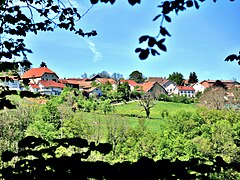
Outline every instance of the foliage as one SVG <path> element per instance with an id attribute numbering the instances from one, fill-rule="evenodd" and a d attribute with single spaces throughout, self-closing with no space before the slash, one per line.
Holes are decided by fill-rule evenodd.
<path id="1" fill-rule="evenodd" d="M 188 82 L 191 83 L 197 83 L 198 81 L 198 80 L 197 76 L 195 72 L 190 72 L 189 78 Z"/>
<path id="2" fill-rule="evenodd" d="M 210 109 L 215 109 L 219 110 L 225 108 L 225 104 L 226 100 L 225 101 L 226 90 L 223 88 L 210 88 L 204 91 L 204 92 L 199 99 L 199 104 L 202 106 L 206 107 Z"/>
<path id="3" fill-rule="evenodd" d="M 114 108 L 111 104 L 110 100 L 103 100 L 105 101 L 101 101 L 99 105 L 99 110 L 105 114 L 110 113 L 108 112 L 113 112 L 114 110 Z"/>
<path id="4" fill-rule="evenodd" d="M 182 103 L 187 104 L 194 103 L 194 99 L 192 98 L 191 98 L 184 96 L 180 96 L 176 95 L 170 96 L 164 94 L 160 94 L 159 98 L 157 99 L 160 101 L 169 102 Z"/>
<path id="5" fill-rule="evenodd" d="M 40 67 L 47 67 L 47 66 L 45 62 L 41 62 Z"/>
<path id="6" fill-rule="evenodd" d="M 237 61 L 240 66 L 240 50 L 238 55 L 236 54 L 232 54 L 226 57 L 225 60 L 226 61 L 231 61 L 229 62 Z"/>
<path id="7" fill-rule="evenodd" d="M 181 85 L 183 81 L 183 75 L 181 73 L 177 72 L 173 72 L 171 75 L 170 73 L 168 79 L 174 82 L 178 85 Z"/>
<path id="8" fill-rule="evenodd" d="M 129 79 L 132 80 L 133 80 L 138 83 L 142 83 L 146 80 L 145 79 L 142 73 L 136 70 L 134 71 L 129 75 Z"/>
<path id="9" fill-rule="evenodd" d="M 114 72 L 111 77 L 113 79 L 117 82 L 124 77 L 123 76 L 123 75 L 119 73 Z"/>
<path id="10" fill-rule="evenodd" d="M 117 92 L 120 94 L 121 98 L 122 99 L 126 101 L 129 101 L 130 93 L 131 89 L 130 91 L 130 87 L 127 82 L 122 82 L 124 83 L 120 83 L 117 88 Z"/>
<path id="11" fill-rule="evenodd" d="M 25 134 L 25 136 L 35 136 L 35 137 L 44 139 L 50 141 L 54 139 L 54 138 L 58 138 L 58 133 L 56 128 L 54 124 L 49 122 L 43 121 L 45 120 L 40 119 L 33 122 L 27 127 Z"/>
<path id="12" fill-rule="evenodd" d="M 29 136 L 19 142 L 18 146 L 22 150 L 17 153 L 7 151 L 3 153 L 3 161 L 6 163 L 15 158 L 17 159 L 16 166 L 8 165 L 1 170 L 1 178 L 8 179 L 50 179 L 48 178 L 85 179 L 91 178 L 98 179 L 114 179 L 119 178 L 124 179 L 170 179 L 174 178 L 181 179 L 206 179 L 212 177 L 212 176 L 219 177 L 217 173 L 222 173 L 222 168 L 230 174 L 235 180 L 237 173 L 235 172 L 239 169 L 238 164 L 232 163 L 226 163 L 221 157 L 211 158 L 207 161 L 202 158 L 192 158 L 187 161 L 178 160 L 172 161 L 165 159 L 155 161 L 142 155 L 140 157 L 136 162 L 125 161 L 121 163 L 117 163 L 111 164 L 107 162 L 99 161 L 92 162 L 86 161 L 92 152 L 97 151 L 104 155 L 108 154 L 112 148 L 110 144 L 106 143 L 100 143 L 96 145 L 93 141 L 89 143 L 86 139 L 79 138 L 63 139 L 53 139 L 54 145 L 40 138 Z M 58 156 L 58 149 L 64 149 L 72 151 L 68 156 L 66 153 L 59 157 Z M 142 146 L 134 146 L 152 151 L 152 147 L 146 147 L 143 143 Z M 225 176 L 225 174 L 221 174 L 221 178 Z M 146 137 L 145 142 L 149 141 Z M 133 133 L 142 134 L 137 132 Z"/>

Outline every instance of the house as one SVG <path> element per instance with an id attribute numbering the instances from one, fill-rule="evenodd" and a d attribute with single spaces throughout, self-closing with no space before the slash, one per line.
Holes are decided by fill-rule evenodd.
<path id="1" fill-rule="evenodd" d="M 138 84 L 139 86 L 138 90 L 139 88 L 139 90 L 144 92 L 147 93 L 152 93 L 150 94 L 154 97 L 152 98 L 158 99 L 159 95 L 162 94 L 167 94 L 167 91 L 157 82 L 146 82 L 142 84 Z"/>
<path id="2" fill-rule="evenodd" d="M 79 88 L 79 90 L 86 90 L 91 88 L 92 86 L 92 81 L 80 81 L 78 82 Z"/>
<path id="3" fill-rule="evenodd" d="M 120 82 L 121 83 L 127 82 L 129 86 L 131 91 L 132 91 L 138 87 L 138 84 L 133 80 L 127 80 L 121 79 Z"/>
<path id="4" fill-rule="evenodd" d="M 39 88 L 37 92 L 39 92 L 43 94 L 50 95 L 60 95 L 62 91 L 65 86 L 63 83 L 56 82 L 51 80 L 46 81 L 44 80 L 40 80 L 38 83 Z"/>
<path id="5" fill-rule="evenodd" d="M 21 88 L 19 78 L 18 76 L 1 76 L 0 79 L 0 86 L 8 87 L 10 91 L 11 90 L 21 90 Z"/>
<path id="6" fill-rule="evenodd" d="M 29 84 L 29 90 L 32 92 L 38 92 L 40 88 L 38 84 L 30 83 Z"/>
<path id="7" fill-rule="evenodd" d="M 168 95 L 170 95 L 174 94 L 175 89 L 176 91 L 177 86 L 178 85 L 174 82 L 170 80 L 166 79 L 161 83 L 163 84 L 161 84 L 164 89 L 168 92 Z"/>
<path id="8" fill-rule="evenodd" d="M 112 86 L 112 88 L 115 92 L 117 89 L 117 83 L 114 79 L 110 78 L 96 78 L 94 81 L 99 84 L 105 84 L 110 83 Z"/>
<path id="9" fill-rule="evenodd" d="M 48 81 L 53 81 L 58 82 L 59 77 L 56 75 L 57 74 L 48 68 L 46 67 L 41 67 L 39 68 L 33 68 L 25 72 L 21 77 L 22 80 L 28 80 L 31 82 L 29 83 L 37 84 L 39 80 Z"/>
<path id="10" fill-rule="evenodd" d="M 59 82 L 63 83 L 65 86 L 70 86 L 68 87 L 79 89 L 79 81 L 78 80 L 68 79 L 59 79 Z"/>
<path id="11" fill-rule="evenodd" d="M 164 77 L 165 78 L 159 77 L 150 77 L 148 78 L 147 78 L 146 82 L 157 82 L 167 91 L 169 95 L 173 94 L 173 93 L 177 86 L 177 84 L 172 81 L 167 79 Z"/>
<path id="12" fill-rule="evenodd" d="M 195 89 L 195 93 L 199 92 L 203 93 L 206 88 L 200 81 L 199 83 L 195 83 L 192 87 Z"/>
<path id="13" fill-rule="evenodd" d="M 91 96 L 95 96 L 99 97 L 102 96 L 102 90 L 100 88 L 96 87 L 91 87 L 91 88 L 84 90 L 83 91 L 83 95 L 87 96 L 87 97 Z"/>
<path id="14" fill-rule="evenodd" d="M 174 90 L 174 94 L 176 94 L 180 96 L 193 97 L 195 97 L 195 89 L 193 87 L 189 86 L 176 86 L 178 87 Z"/>

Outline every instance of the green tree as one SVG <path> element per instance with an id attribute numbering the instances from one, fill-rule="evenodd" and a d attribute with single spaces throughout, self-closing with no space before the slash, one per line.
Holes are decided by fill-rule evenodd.
<path id="1" fill-rule="evenodd" d="M 188 82 L 191 83 L 197 83 L 198 81 L 198 80 L 197 76 L 195 72 L 190 72 L 189 78 Z"/>
<path id="2" fill-rule="evenodd" d="M 177 72 L 173 72 L 171 75 L 170 73 L 168 79 L 174 82 L 178 85 L 181 85 L 183 82 L 183 75 L 181 73 Z"/>
<path id="3" fill-rule="evenodd" d="M 145 79 L 142 73 L 136 70 L 134 71 L 129 75 L 129 79 L 132 80 L 133 80 L 138 83 L 142 83 L 146 80 Z"/>
<path id="4" fill-rule="evenodd" d="M 126 101 L 129 101 L 130 93 L 131 89 L 130 91 L 130 87 L 127 82 L 123 82 L 125 83 L 120 83 L 117 88 L 117 92 L 121 95 L 122 99 Z"/>
<path id="5" fill-rule="evenodd" d="M 100 102 L 99 106 L 99 110 L 105 114 L 110 113 L 108 112 L 113 112 L 114 111 L 114 107 L 111 105 L 111 101 L 109 100 L 104 100 Z"/>

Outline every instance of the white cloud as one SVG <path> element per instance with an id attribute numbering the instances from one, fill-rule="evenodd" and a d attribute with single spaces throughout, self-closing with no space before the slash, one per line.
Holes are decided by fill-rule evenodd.
<path id="1" fill-rule="evenodd" d="M 99 51 L 98 50 L 93 42 L 89 41 L 88 42 L 88 47 L 92 52 L 94 55 L 93 62 L 95 62 L 95 63 L 99 61 L 101 61 L 101 60 L 103 57 L 102 53 Z"/>

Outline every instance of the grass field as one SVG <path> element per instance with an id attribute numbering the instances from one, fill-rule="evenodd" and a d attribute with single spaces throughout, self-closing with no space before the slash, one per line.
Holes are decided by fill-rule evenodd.
<path id="1" fill-rule="evenodd" d="M 195 104 L 184 104 L 180 103 L 164 102 L 157 102 L 157 103 L 151 110 L 150 119 L 146 119 L 145 116 L 145 112 L 144 112 L 142 107 L 139 106 L 138 102 L 134 102 L 126 104 L 118 105 L 115 106 L 115 110 L 113 113 L 105 115 L 104 114 L 94 113 L 81 112 L 82 116 L 82 118 L 88 121 L 92 121 L 94 123 L 101 123 L 103 129 L 105 129 L 107 125 L 107 123 L 111 123 L 111 124 L 115 123 L 116 126 L 121 125 L 124 121 L 124 123 L 127 127 L 134 128 L 138 126 L 141 123 L 145 124 L 147 128 L 151 131 L 156 132 L 160 131 L 164 125 L 166 125 L 167 121 L 162 118 L 161 119 L 162 115 L 161 113 L 166 110 L 171 114 L 184 110 L 184 111 L 193 112 L 197 109 Z"/>
<path id="2" fill-rule="evenodd" d="M 158 101 L 154 107 L 151 110 L 150 118 L 153 119 L 157 119 L 161 118 L 161 115 L 163 111 L 167 111 L 172 114 L 172 113 L 176 113 L 181 110 L 188 111 L 192 112 L 196 110 L 196 105 L 194 104 L 172 103 L 174 102 L 160 102 Z M 133 102 L 131 103 L 125 104 L 116 106 L 116 114 L 127 115 L 131 115 L 139 117 L 145 117 L 145 112 L 143 108 L 143 107 L 140 106 L 138 102 Z"/>

